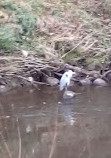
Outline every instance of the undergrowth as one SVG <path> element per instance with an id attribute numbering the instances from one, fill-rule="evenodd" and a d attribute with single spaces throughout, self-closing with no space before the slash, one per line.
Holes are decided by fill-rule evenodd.
<path id="1" fill-rule="evenodd" d="M 15 49 L 16 45 L 16 37 L 14 32 L 12 28 L 5 26 L 6 27 L 1 26 L 0 29 L 0 47 L 1 47 L 6 50 L 6 51 Z"/>
<path id="2" fill-rule="evenodd" d="M 65 60 L 65 61 L 70 60 L 76 60 L 86 57 L 89 64 L 90 58 L 103 62 L 107 56 L 111 56 L 110 50 L 111 40 L 110 36 L 111 24 L 111 19 L 110 21 L 111 13 L 111 7 L 110 0 L 103 0 L 99 1 L 93 0 L 89 0 L 87 4 L 87 0 L 72 1 L 68 0 L 58 0 L 54 1 L 50 0 L 19 0 L 21 1 L 13 0 L 2 0 L 0 3 L 0 47 L 5 51 L 9 51 L 17 52 L 14 50 L 22 50 L 20 49 L 30 50 L 35 53 L 39 54 L 43 54 L 46 59 L 56 59 L 61 58 Z M 97 55 L 100 53 L 102 56 Z"/>
<path id="3" fill-rule="evenodd" d="M 32 38 L 33 38 L 33 34 L 35 30 L 36 24 L 36 16 L 31 12 L 30 8 L 21 5 L 12 1 L 5 1 L 0 4 L 0 7 L 3 13 L 3 17 L 5 12 L 8 18 L 6 20 L 4 16 L 4 23 L 1 23 L 0 26 L 0 41 L 2 48 L 3 49 L 7 51 L 7 50 L 11 51 L 12 50 L 19 50 L 23 47 L 25 47 L 29 46 L 29 44 Z M 4 24 L 5 22 L 5 26 L 4 28 Z"/>

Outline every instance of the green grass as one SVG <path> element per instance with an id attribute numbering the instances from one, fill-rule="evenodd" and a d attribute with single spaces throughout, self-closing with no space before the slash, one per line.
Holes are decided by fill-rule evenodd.
<path id="1" fill-rule="evenodd" d="M 83 51 L 77 50 L 75 51 L 74 51 L 66 55 L 67 56 L 63 59 L 66 61 L 75 60 L 79 57 L 82 56 L 83 53 L 81 52 Z"/>
<path id="2" fill-rule="evenodd" d="M 37 18 L 36 17 L 31 11 L 31 9 L 26 6 L 23 6 L 17 3 L 17 4 L 12 1 L 4 1 L 4 3 L 0 4 L 2 7 L 4 12 L 8 14 L 12 18 L 9 18 L 8 23 L 8 25 L 6 22 L 5 27 L 3 22 L 0 27 L 0 40 L 1 46 L 5 51 L 10 50 L 8 51 L 15 49 L 21 49 L 21 48 L 26 46 L 26 47 L 30 45 L 30 42 L 33 38 L 36 26 L 36 22 Z M 14 24 L 14 28 L 13 25 L 10 24 Z"/>
<path id="3" fill-rule="evenodd" d="M 0 27 L 0 44 L 2 48 L 6 50 L 6 51 L 15 49 L 16 45 L 16 39 L 17 41 L 16 36 L 16 35 L 13 29 L 7 26 L 3 27 L 4 26 Z"/>

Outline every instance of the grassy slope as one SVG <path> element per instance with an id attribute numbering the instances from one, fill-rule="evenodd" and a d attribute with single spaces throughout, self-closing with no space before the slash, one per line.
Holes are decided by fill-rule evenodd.
<path id="1" fill-rule="evenodd" d="M 85 57 L 87 59 L 86 63 L 90 63 L 94 61 L 103 63 L 109 61 L 110 54 L 111 38 L 110 32 L 111 28 L 111 7 L 110 0 L 103 0 L 99 1 L 95 0 L 80 0 L 76 1 L 66 0 L 29 0 L 20 0 L 19 2 L 16 0 L 11 1 L 7 0 L 0 2 L 0 46 L 4 52 L 12 52 L 21 51 L 22 49 L 26 50 L 30 50 L 32 52 L 43 56 L 47 59 L 56 59 L 61 58 L 67 61 L 70 60 L 78 60 Z"/>

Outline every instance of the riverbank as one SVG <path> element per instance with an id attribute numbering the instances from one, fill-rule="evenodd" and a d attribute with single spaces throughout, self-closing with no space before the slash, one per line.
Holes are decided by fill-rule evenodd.
<path id="1" fill-rule="evenodd" d="M 17 56 L 2 56 L 0 59 L 0 91 L 1 93 L 16 87 L 33 86 L 37 88 L 37 86 L 42 84 L 43 85 L 53 86 L 57 86 L 61 77 L 64 72 L 70 69 L 73 71 L 75 71 L 77 75 L 75 76 L 77 77 L 73 78 L 71 84 L 72 86 L 76 84 L 82 86 L 106 86 L 110 85 L 111 79 L 111 70 L 107 68 L 103 70 L 90 70 L 90 71 L 81 67 L 71 65 L 62 61 L 47 61 L 42 58 L 39 58 L 35 56 L 31 55 L 27 57 L 19 56 L 15 55 Z"/>

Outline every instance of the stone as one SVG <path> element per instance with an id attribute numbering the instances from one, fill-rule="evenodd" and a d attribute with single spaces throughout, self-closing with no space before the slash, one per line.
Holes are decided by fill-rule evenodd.
<path id="1" fill-rule="evenodd" d="M 87 68 L 89 71 L 96 70 L 101 70 L 102 68 L 102 67 L 101 63 L 97 62 L 94 62 L 90 63 L 87 67 Z"/>
<path id="2" fill-rule="evenodd" d="M 93 85 L 98 86 L 107 86 L 107 82 L 104 80 L 100 78 L 98 78 L 93 81 Z"/>
<path id="3" fill-rule="evenodd" d="M 79 81 L 79 83 L 83 86 L 87 86 L 92 85 L 92 83 L 90 79 L 88 78 L 86 78 Z"/>
<path id="4" fill-rule="evenodd" d="M 110 70 L 106 72 L 103 76 L 109 80 L 107 81 L 111 81 L 111 70 Z"/>
<path id="5" fill-rule="evenodd" d="M 56 78 L 52 77 L 48 77 L 46 80 L 46 81 L 50 86 L 54 86 L 59 84 L 59 80 Z"/>
<path id="6" fill-rule="evenodd" d="M 73 87 L 74 85 L 74 81 L 71 80 L 69 86 L 67 87 Z"/>
<path id="7" fill-rule="evenodd" d="M 99 78 L 100 76 L 100 71 L 92 70 L 94 71 L 89 71 L 89 76 L 95 78 Z"/>
<path id="8" fill-rule="evenodd" d="M 74 97 L 75 97 L 76 93 L 72 91 L 65 91 L 63 95 L 63 98 L 66 99 L 70 99 Z"/>
<path id="9" fill-rule="evenodd" d="M 4 85 L 0 85 L 0 93 L 5 93 L 9 91 L 11 89 L 9 87 Z"/>
<path id="10" fill-rule="evenodd" d="M 111 80 L 111 74 L 110 72 L 107 76 L 107 78 L 110 82 Z"/>

